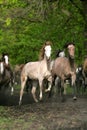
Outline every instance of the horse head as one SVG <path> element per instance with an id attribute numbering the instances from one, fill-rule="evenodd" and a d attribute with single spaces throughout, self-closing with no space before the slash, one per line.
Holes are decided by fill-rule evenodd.
<path id="1" fill-rule="evenodd" d="M 60 50 L 60 49 L 56 51 L 56 58 L 59 57 L 65 57 L 65 53 L 64 50 Z"/>
<path id="2" fill-rule="evenodd" d="M 5 64 L 8 65 L 9 63 L 9 59 L 7 54 L 4 54 L 3 57 Z"/>
<path id="3" fill-rule="evenodd" d="M 69 43 L 67 46 L 68 52 L 69 57 L 72 59 L 74 59 L 75 55 L 75 45 L 73 43 Z"/>
<path id="4" fill-rule="evenodd" d="M 48 61 L 50 59 L 51 53 L 51 46 L 50 45 L 46 45 L 44 49 L 45 53 L 44 51 L 46 58 L 47 56 Z"/>
<path id="5" fill-rule="evenodd" d="M 51 55 L 51 44 L 53 44 L 49 41 L 45 42 L 45 43 L 42 47 L 40 51 L 39 60 L 43 60 L 45 56 L 47 59 L 48 60 L 49 60 Z"/>
<path id="6" fill-rule="evenodd" d="M 0 61 L 0 74 L 2 75 L 4 72 L 4 62 L 2 61 Z"/>
<path id="7" fill-rule="evenodd" d="M 59 57 L 65 57 L 65 52 L 63 50 L 59 52 Z"/>
<path id="8" fill-rule="evenodd" d="M 82 65 L 81 65 L 77 67 L 76 70 L 76 74 L 82 76 L 82 73 L 83 69 Z"/>

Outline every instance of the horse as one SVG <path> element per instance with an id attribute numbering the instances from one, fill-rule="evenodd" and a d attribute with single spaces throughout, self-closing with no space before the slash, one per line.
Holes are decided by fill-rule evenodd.
<path id="1" fill-rule="evenodd" d="M 21 83 L 20 77 L 21 73 L 22 70 L 25 64 L 17 64 L 16 66 L 15 64 L 14 71 L 14 79 L 15 85 L 20 85 Z M 32 88 L 32 82 L 34 81 L 28 78 L 26 82 L 25 92 L 26 91 L 28 93 L 29 88 Z"/>
<path id="2" fill-rule="evenodd" d="M 65 100 L 64 95 L 64 82 L 65 80 L 70 78 L 71 80 L 71 84 L 73 87 L 74 92 L 73 90 L 74 95 L 73 99 L 75 100 L 77 99 L 76 94 L 76 87 L 75 83 L 76 79 L 76 69 L 74 60 L 75 54 L 75 44 L 71 42 L 72 43 L 69 43 L 64 47 L 67 48 L 68 52 L 68 57 L 57 57 L 54 61 L 54 65 L 53 63 L 52 70 L 53 82 L 51 90 L 49 94 L 49 96 L 51 96 L 53 85 L 55 81 L 56 77 L 59 77 L 61 81 L 61 91 L 62 101 L 63 101 Z"/>
<path id="3" fill-rule="evenodd" d="M 54 83 L 53 81 L 53 86 L 55 86 L 55 91 L 56 93 L 58 89 L 58 94 L 62 95 L 61 94 L 61 79 L 57 76 L 55 79 Z M 57 50 L 56 50 L 55 54 L 56 52 L 55 56 L 56 58 L 59 57 L 65 57 L 65 51 L 63 50 L 59 50 L 61 49 Z M 55 60 L 52 60 L 50 64 L 50 69 L 52 72 L 52 68 Z M 64 93 L 66 93 L 66 88 L 64 88 Z M 45 82 L 46 84 L 47 87 L 49 85 L 47 83 L 49 82 Z M 45 92 L 49 91 L 47 90 L 49 89 L 45 89 Z M 68 80 L 69 80 L 69 79 L 68 78 Z M 47 80 L 46 79 L 46 81 L 47 81 Z M 65 80 L 65 82 L 66 82 L 66 81 Z"/>
<path id="4" fill-rule="evenodd" d="M 13 72 L 11 71 L 10 71 L 9 67 L 10 69 L 9 63 L 8 59 L 9 61 L 9 59 L 7 54 L 3 54 L 3 55 L 0 62 L 0 85 L 2 89 L 4 85 L 5 89 L 6 87 L 10 87 L 11 89 L 11 95 L 12 95 L 14 90 L 13 86 L 14 82 L 13 76 Z"/>
<path id="5" fill-rule="evenodd" d="M 79 65 L 76 69 L 76 81 L 77 91 L 79 94 L 81 90 L 82 95 L 85 90 L 85 83 L 84 85 L 85 81 L 84 83 L 83 69 L 82 65 Z"/>
<path id="6" fill-rule="evenodd" d="M 25 64 L 16 64 L 14 67 L 14 79 L 15 85 L 20 85 L 21 81 L 20 82 L 20 77 L 22 69 L 23 68 Z"/>
<path id="7" fill-rule="evenodd" d="M 56 51 L 56 58 L 59 57 L 65 57 L 65 53 L 64 50 L 60 50 L 60 49 Z"/>
<path id="8" fill-rule="evenodd" d="M 83 71 L 82 74 L 83 72 L 84 81 L 85 89 L 87 86 L 87 57 L 85 57 L 85 59 L 83 63 Z"/>
<path id="9" fill-rule="evenodd" d="M 45 78 L 49 81 L 49 85 L 50 84 L 48 89 L 50 92 L 52 82 L 52 78 L 51 73 L 49 69 L 50 60 L 51 54 L 51 43 L 50 41 L 46 41 L 44 45 L 42 46 L 40 55 L 40 59 L 39 61 L 29 62 L 25 64 L 21 72 L 21 87 L 20 94 L 19 105 L 21 105 L 22 101 L 23 91 L 24 93 L 24 88 L 28 78 L 34 80 L 34 81 L 38 80 L 39 84 L 40 92 L 39 97 L 40 101 L 42 100 L 43 96 L 42 89 L 43 91 L 43 81 Z M 31 92 L 34 100 L 36 102 L 38 102 L 38 99 L 36 97 L 36 88 L 35 84 L 33 84 Z"/>
<path id="10" fill-rule="evenodd" d="M 53 85 L 55 86 L 56 90 L 55 90 L 56 92 L 58 88 L 58 93 L 60 94 L 61 85 L 61 81 L 59 77 L 58 76 L 55 78 L 55 82 L 53 82 L 54 84 Z M 57 50 L 56 51 L 56 55 L 55 56 L 56 58 L 61 57 L 65 57 L 65 53 L 64 50 L 59 50 L 61 49 Z M 51 72 L 52 70 L 52 68 L 55 60 L 52 60 L 50 66 Z"/>

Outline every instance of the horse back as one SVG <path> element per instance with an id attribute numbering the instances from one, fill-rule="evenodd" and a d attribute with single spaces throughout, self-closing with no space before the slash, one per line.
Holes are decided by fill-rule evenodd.
<path id="1" fill-rule="evenodd" d="M 35 61 L 37 62 L 29 62 L 25 64 L 22 70 L 21 75 L 22 77 L 23 75 L 29 77 L 31 79 L 38 79 L 39 75 L 42 76 L 43 76 L 43 75 L 47 69 L 46 70 L 47 66 L 46 68 L 46 63 L 43 62 L 45 61 L 37 61 L 39 62 Z"/>
<path id="2" fill-rule="evenodd" d="M 83 66 L 83 73 L 87 78 L 87 57 L 84 61 Z"/>
<path id="3" fill-rule="evenodd" d="M 68 58 L 64 57 L 60 57 L 56 58 L 56 59 L 54 63 L 53 68 L 52 70 L 54 74 L 60 77 L 63 75 L 68 76 L 66 75 L 70 75 L 71 71 L 72 71 L 71 68 Z"/>
<path id="4" fill-rule="evenodd" d="M 11 80 L 11 75 L 9 71 L 5 68 L 5 70 L 3 74 L 3 75 L 0 76 L 0 84 L 4 84 L 3 85 L 5 84 L 8 85 Z"/>
<path id="5" fill-rule="evenodd" d="M 87 58 L 86 58 L 83 64 L 83 68 L 86 72 L 87 70 Z"/>

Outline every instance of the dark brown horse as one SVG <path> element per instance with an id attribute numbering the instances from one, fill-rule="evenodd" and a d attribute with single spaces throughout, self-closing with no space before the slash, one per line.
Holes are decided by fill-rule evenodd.
<path id="1" fill-rule="evenodd" d="M 0 88 L 5 88 L 10 87 L 11 91 L 11 93 L 12 95 L 14 90 L 13 86 L 14 82 L 12 70 L 11 72 L 9 68 L 11 66 L 7 65 L 9 64 L 8 59 L 9 59 L 7 54 L 4 54 L 0 62 Z"/>
<path id="2" fill-rule="evenodd" d="M 56 77 L 58 76 L 60 78 L 61 82 L 61 90 L 62 100 L 64 100 L 64 81 L 69 78 L 71 78 L 71 84 L 73 87 L 74 91 L 74 95 L 73 99 L 76 99 L 76 88 L 75 84 L 76 76 L 76 69 L 74 61 L 75 45 L 73 43 L 69 43 L 69 45 L 68 43 L 66 47 L 68 50 L 68 57 L 59 57 L 55 59 L 52 69 L 52 74 L 54 78 L 53 82 L 54 82 Z"/>
<path id="3" fill-rule="evenodd" d="M 48 89 L 49 91 L 51 87 L 52 80 L 51 71 L 50 73 L 49 66 L 50 62 L 49 62 L 51 54 L 51 42 L 49 41 L 47 41 L 43 46 L 41 50 L 40 61 L 33 62 L 29 62 L 25 64 L 22 70 L 21 75 L 21 87 L 20 96 L 19 105 L 21 105 L 22 99 L 24 88 L 28 78 L 33 80 L 37 80 L 39 81 L 40 93 L 39 98 L 40 96 L 40 100 L 42 100 L 43 94 L 42 95 L 43 85 L 43 81 L 45 78 L 48 79 L 49 83 L 50 81 L 50 85 Z M 38 99 L 36 97 L 36 93 L 35 95 L 36 91 L 36 86 L 37 85 L 33 84 L 32 89 L 31 91 L 35 102 L 38 102 Z"/>

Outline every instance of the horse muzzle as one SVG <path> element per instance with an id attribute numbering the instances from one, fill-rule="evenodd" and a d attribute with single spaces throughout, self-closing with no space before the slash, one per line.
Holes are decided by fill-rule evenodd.
<path id="1" fill-rule="evenodd" d="M 76 58 L 72 55 L 70 55 L 70 58 L 73 60 Z"/>

